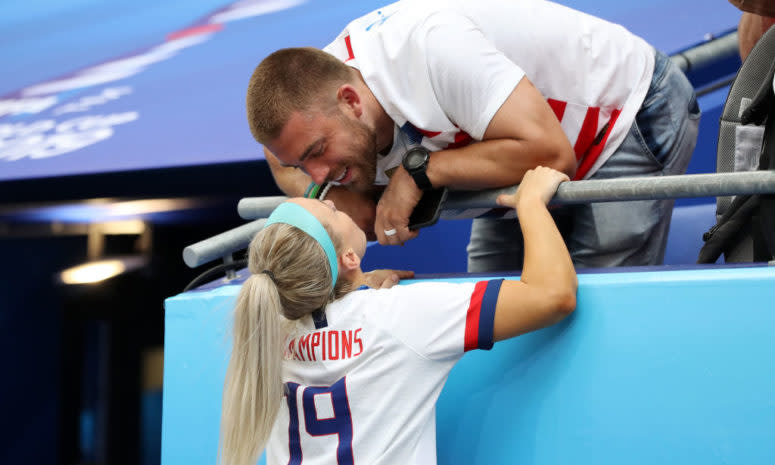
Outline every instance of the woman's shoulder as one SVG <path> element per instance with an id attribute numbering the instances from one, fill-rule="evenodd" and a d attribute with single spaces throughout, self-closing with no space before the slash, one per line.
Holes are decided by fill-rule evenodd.
<path id="1" fill-rule="evenodd" d="M 460 292 L 470 292 L 477 283 L 469 281 L 447 281 L 423 280 L 410 282 L 383 289 L 374 289 L 363 286 L 334 301 L 332 305 L 344 307 L 353 307 L 365 309 L 387 305 L 411 304 L 421 299 L 424 300 L 429 298 L 442 300 L 447 296 L 456 295 Z"/>

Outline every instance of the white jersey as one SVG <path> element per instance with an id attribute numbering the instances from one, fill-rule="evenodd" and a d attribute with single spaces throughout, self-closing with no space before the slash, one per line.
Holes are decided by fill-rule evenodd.
<path id="1" fill-rule="evenodd" d="M 451 369 L 465 351 L 478 348 L 491 349 L 495 306 L 502 279 L 472 283 L 425 282 L 379 290 L 358 290 L 332 303 L 326 308 L 324 321 L 301 321 L 299 331 L 288 339 L 283 370 L 286 393 L 267 447 L 267 463 L 271 465 L 317 464 L 426 465 L 436 464 L 435 404 Z"/>
<path id="2" fill-rule="evenodd" d="M 656 51 L 649 44 L 620 26 L 548 1 L 538 0 L 404 0 L 385 6 L 351 22 L 325 50 L 360 71 L 367 85 L 396 125 L 394 144 L 389 154 L 378 159 L 377 185 L 388 183 L 387 172 L 398 165 L 408 145 L 421 144 L 432 151 L 463 146 L 482 138 L 493 116 L 523 77 L 527 77 L 547 99 L 577 155 L 577 179 L 588 178 L 608 159 L 624 139 L 647 93 L 653 72 Z"/>

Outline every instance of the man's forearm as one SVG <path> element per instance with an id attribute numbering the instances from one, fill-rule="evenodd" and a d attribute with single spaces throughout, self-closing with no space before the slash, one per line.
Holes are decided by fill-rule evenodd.
<path id="1" fill-rule="evenodd" d="M 573 178 L 576 169 L 575 156 L 567 140 L 552 144 L 538 144 L 512 139 L 493 139 L 472 144 L 461 148 L 439 151 L 432 154 L 427 172 L 432 184 L 437 187 L 442 186 L 462 190 L 475 190 L 508 186 L 519 183 L 526 171 L 540 165 L 550 167 L 562 172 Z"/>

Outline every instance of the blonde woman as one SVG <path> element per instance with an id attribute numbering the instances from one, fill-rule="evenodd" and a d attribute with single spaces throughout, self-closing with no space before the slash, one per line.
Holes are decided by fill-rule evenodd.
<path id="1" fill-rule="evenodd" d="M 233 334 L 233 349 L 227 372 L 222 411 L 220 463 L 231 465 L 253 465 L 266 446 L 268 464 L 436 464 L 435 425 L 435 404 L 452 367 L 468 349 L 490 349 L 493 343 L 557 323 L 574 310 L 577 280 L 568 251 L 546 207 L 560 183 L 568 179 L 566 175 L 542 166 L 527 173 L 516 193 L 499 197 L 499 204 L 516 208 L 526 244 L 521 280 L 489 280 L 467 283 L 422 282 L 383 289 L 369 289 L 362 285 L 375 276 L 363 273 L 359 265 L 367 247 L 364 233 L 332 203 L 302 198 L 289 200 L 275 210 L 250 245 L 249 264 L 251 275 L 243 285 L 236 304 Z M 377 283 L 392 273 L 378 272 Z"/>

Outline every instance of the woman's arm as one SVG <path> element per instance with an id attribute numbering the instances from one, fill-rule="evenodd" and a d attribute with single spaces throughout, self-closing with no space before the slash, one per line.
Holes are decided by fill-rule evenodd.
<path id="1" fill-rule="evenodd" d="M 507 280 L 502 283 L 496 306 L 493 333 L 495 341 L 506 339 L 551 325 L 561 320 L 575 309 L 577 282 L 575 270 L 566 246 L 547 208 L 560 183 L 568 180 L 567 175 L 546 167 L 539 167 L 527 172 L 515 194 L 499 196 L 498 203 L 505 206 L 511 206 L 516 209 L 524 239 L 524 266 L 520 281 Z"/>

